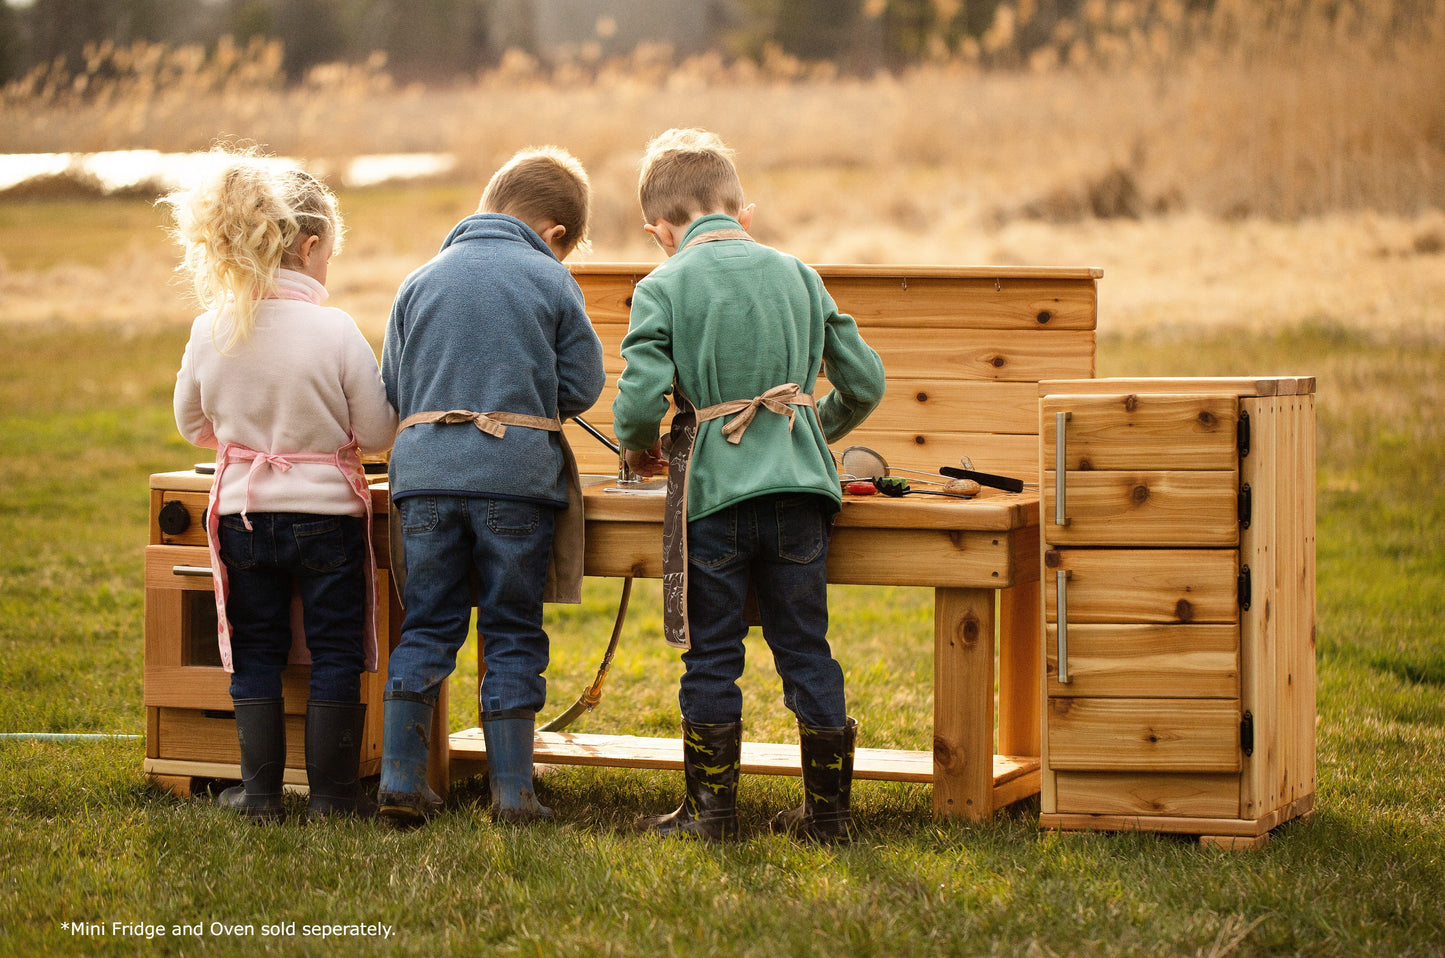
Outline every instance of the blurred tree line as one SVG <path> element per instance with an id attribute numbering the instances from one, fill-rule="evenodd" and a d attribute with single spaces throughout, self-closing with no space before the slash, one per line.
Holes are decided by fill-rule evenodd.
<path id="1" fill-rule="evenodd" d="M 77 73 L 84 64 L 86 48 L 108 41 L 118 46 L 140 41 L 211 46 L 226 35 L 243 45 L 256 37 L 282 40 L 286 76 L 294 80 L 321 63 L 366 61 L 383 52 L 389 72 L 398 79 L 443 82 L 496 64 L 508 49 L 520 48 L 545 63 L 555 54 L 535 29 L 539 4 L 565 5 L 568 0 L 23 0 L 0 0 L 0 82 L 17 78 L 37 66 L 63 62 Z M 1025 64 L 1031 52 L 1055 43 L 1063 30 L 1109 0 L 673 0 L 681 4 L 709 4 L 709 33 L 703 44 L 728 56 L 761 59 L 773 50 L 804 61 L 830 61 L 843 73 L 864 74 L 928 60 L 962 56 L 1000 68 Z M 1204 10 L 1216 0 L 1133 0 L 1134 16 L 1159 8 Z M 615 0 L 618 8 L 637 0 Z"/>

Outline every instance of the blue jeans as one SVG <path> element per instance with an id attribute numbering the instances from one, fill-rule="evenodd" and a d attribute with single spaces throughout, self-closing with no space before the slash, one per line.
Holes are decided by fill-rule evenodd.
<path id="1" fill-rule="evenodd" d="M 682 716 L 691 723 L 731 723 L 742 719 L 742 694 L 736 683 L 744 671 L 744 640 L 749 628 L 744 609 L 750 581 L 756 593 L 764 638 L 771 649 L 783 686 L 784 704 L 808 725 L 841 728 L 846 720 L 843 672 L 829 648 L 826 573 L 831 504 L 824 496 L 796 493 L 756 497 L 688 523 L 689 580 L 688 599 L 691 648 L 681 655 L 686 669 L 680 683 L 679 702 Z"/>
<path id="2" fill-rule="evenodd" d="M 387 689 L 433 696 L 455 667 L 458 652 L 467 639 L 470 614 L 475 604 L 486 668 L 479 694 L 482 710 L 541 709 L 545 702 L 545 671 L 549 658 L 549 639 L 543 628 L 543 594 L 555 530 L 556 508 L 517 500 L 439 495 L 415 495 L 396 501 L 402 523 L 406 569 L 405 611 L 400 642 L 390 654 Z"/>
<path id="3" fill-rule="evenodd" d="M 291 604 L 294 585 L 302 603 L 306 642 L 311 657 L 310 692 L 311 700 L 350 703 L 360 702 L 360 674 L 364 668 L 363 636 L 366 604 L 366 546 L 364 520 L 360 517 L 295 513 L 254 513 L 249 516 L 253 529 L 248 532 L 239 514 L 219 517 L 219 552 L 229 577 L 227 616 L 230 623 L 234 671 L 229 689 L 234 699 L 282 697 L 281 677 L 292 645 Z"/>

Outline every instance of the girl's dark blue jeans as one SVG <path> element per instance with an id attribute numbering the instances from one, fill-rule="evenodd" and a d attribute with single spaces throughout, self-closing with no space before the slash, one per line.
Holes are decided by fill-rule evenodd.
<path id="1" fill-rule="evenodd" d="M 829 647 L 826 573 L 831 501 L 820 495 L 797 493 L 756 497 L 688 523 L 689 580 L 688 609 L 692 647 L 682 655 L 685 668 L 678 695 L 682 716 L 691 723 L 732 723 L 742 719 L 742 694 L 736 683 L 744 671 L 744 641 L 749 628 L 744 609 L 750 581 L 756 593 L 763 633 L 782 681 L 785 705 L 805 724 L 823 727 L 841 727 L 847 722 L 843 674 Z"/>
<path id="2" fill-rule="evenodd" d="M 364 667 L 363 638 L 367 588 L 365 522 L 361 517 L 296 513 L 254 513 L 249 516 L 253 529 L 247 530 L 240 515 L 220 516 L 219 551 L 229 576 L 227 615 L 230 623 L 234 670 L 229 691 L 234 699 L 282 697 L 281 677 L 292 645 L 291 604 L 294 586 L 302 602 L 306 642 L 312 661 L 310 677 L 310 700 L 350 703 L 360 702 L 360 675 Z"/>

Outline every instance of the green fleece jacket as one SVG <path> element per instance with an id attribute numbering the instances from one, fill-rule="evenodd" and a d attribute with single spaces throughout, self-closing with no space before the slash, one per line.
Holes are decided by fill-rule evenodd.
<path id="1" fill-rule="evenodd" d="M 718 240 L 683 249 L 693 238 L 712 230 L 742 228 L 733 218 L 715 213 L 693 221 L 677 252 L 636 286 L 622 352 L 626 364 L 612 408 L 615 434 L 624 448 L 648 449 L 656 442 L 674 382 L 698 409 L 726 401 L 750 399 L 790 381 L 813 395 L 823 363 L 833 390 L 817 398 L 817 411 L 800 406 L 791 433 L 786 417 L 761 408 L 738 444 L 730 444 L 720 431 L 731 417 L 701 423 L 689 469 L 689 519 L 695 519 L 750 498 L 771 493 L 818 492 L 841 504 L 839 481 L 828 446 L 865 420 L 882 398 L 885 382 L 881 359 L 863 340 L 852 317 L 839 312 L 817 272 L 794 257 L 749 240 Z"/>

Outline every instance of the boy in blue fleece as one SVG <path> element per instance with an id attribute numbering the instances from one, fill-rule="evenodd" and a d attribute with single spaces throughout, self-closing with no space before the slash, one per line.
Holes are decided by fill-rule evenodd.
<path id="1" fill-rule="evenodd" d="M 562 261 L 586 240 L 590 184 L 581 164 L 564 150 L 550 148 L 522 151 L 492 177 L 477 212 L 458 223 L 434 258 L 407 277 L 396 295 L 383 346 L 382 371 L 387 393 L 401 420 L 389 467 L 390 492 L 399 517 L 404 555 L 404 617 L 399 645 L 391 652 L 385 693 L 380 813 L 402 825 L 422 820 L 441 805 L 426 779 L 432 713 L 442 681 L 454 670 L 475 603 L 487 669 L 479 693 L 495 819 L 524 822 L 552 814 L 533 795 L 532 750 L 535 713 L 544 705 L 548 638 L 542 626 L 544 596 L 559 520 L 580 521 L 580 508 L 569 509 L 569 481 L 577 470 L 560 432 L 561 422 L 592 407 L 604 384 L 601 344 L 585 311 L 583 294 Z M 578 583 L 565 583 L 559 598 L 579 602 Z"/>

